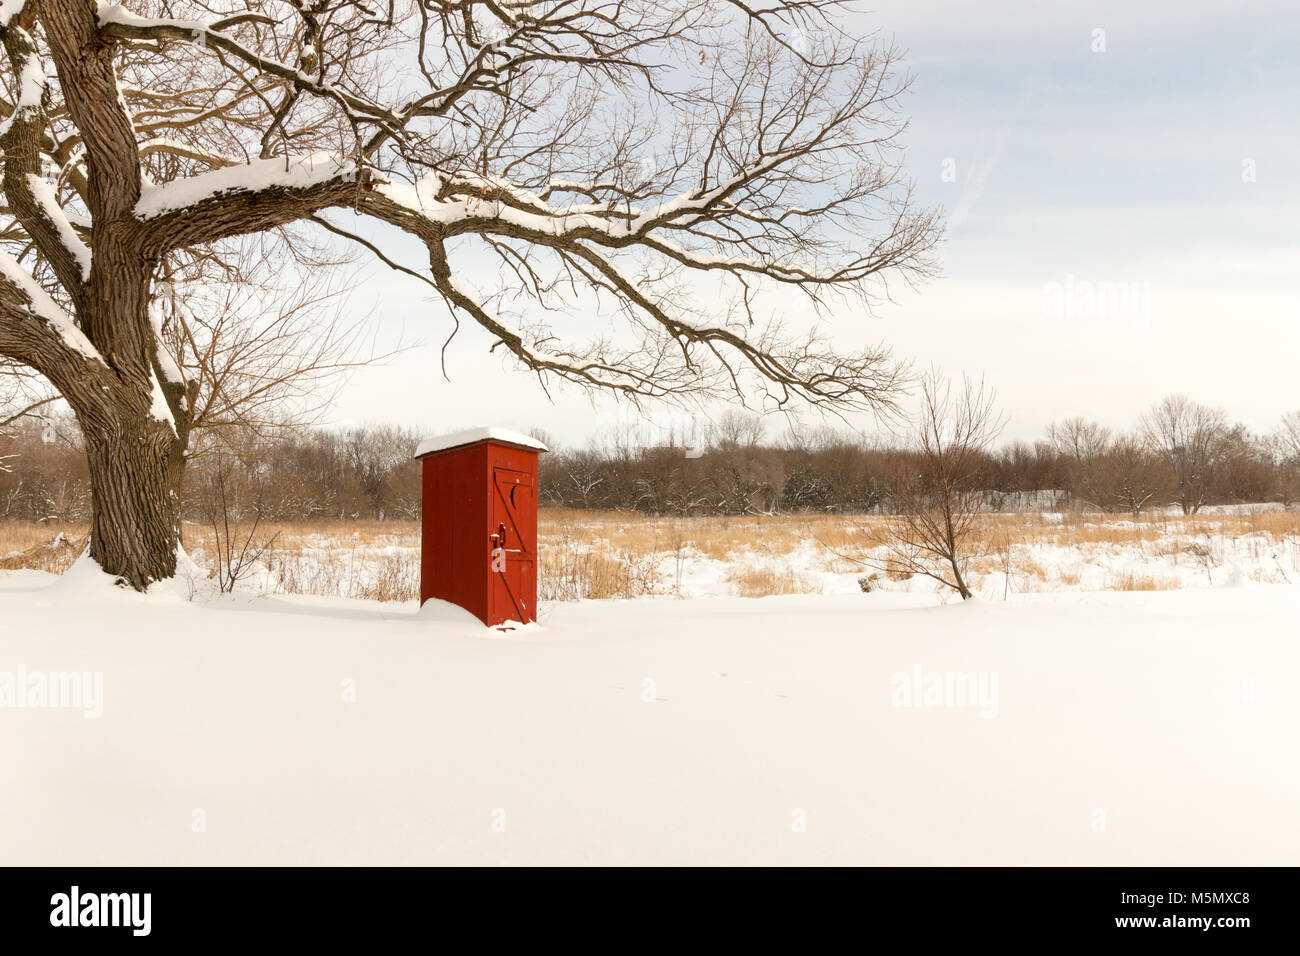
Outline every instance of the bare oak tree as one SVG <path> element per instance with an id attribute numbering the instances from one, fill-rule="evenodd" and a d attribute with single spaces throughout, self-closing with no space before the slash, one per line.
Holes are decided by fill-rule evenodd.
<path id="1" fill-rule="evenodd" d="M 352 240 L 394 268 L 421 277 L 454 317 L 478 324 L 527 371 L 635 398 L 682 398 L 759 384 L 770 401 L 876 408 L 894 403 L 901 378 L 887 348 L 842 355 L 814 330 L 783 328 L 758 307 L 764 289 L 784 287 L 803 293 L 812 313 L 846 299 L 867 303 L 886 293 L 885 279 L 910 282 L 929 276 L 941 224 L 936 214 L 915 208 L 895 155 L 905 77 L 890 45 L 847 37 L 829 0 L 666 0 L 407 0 L 374 6 L 362 0 L 253 0 L 133 1 L 129 7 L 89 0 L 2 0 L 0 32 L 10 68 L 0 130 L 7 215 L 0 258 L 0 353 L 39 371 L 71 405 L 84 434 L 94 496 L 90 554 L 105 570 L 138 589 L 175 573 L 179 497 L 195 383 L 168 361 L 150 312 L 158 282 L 173 266 L 229 238 L 304 225 Z M 428 261 L 417 269 L 358 222 L 364 218 L 418 240 Z M 584 343 L 571 329 L 577 314 L 617 321 L 618 331 Z M 496 257 L 503 280 L 484 289 L 468 276 L 484 254 Z"/>
<path id="2" fill-rule="evenodd" d="M 1279 429 L 1275 437 L 1275 441 L 1280 455 L 1285 462 L 1290 463 L 1300 464 L 1300 411 L 1291 411 L 1282 416 Z"/>
<path id="3" fill-rule="evenodd" d="M 1278 431 L 1270 439 L 1273 456 L 1280 470 L 1277 494 L 1288 506 L 1300 498 L 1300 409 L 1283 414 Z"/>
<path id="4" fill-rule="evenodd" d="M 1064 461 L 1069 471 L 1069 487 L 1083 493 L 1091 503 L 1101 507 L 1100 473 L 1102 462 L 1111 445 L 1112 439 L 1110 429 L 1081 417 L 1072 417 L 1049 425 L 1049 439 L 1053 448 Z"/>
<path id="5" fill-rule="evenodd" d="M 761 417 L 735 408 L 724 410 L 715 420 L 709 422 L 708 433 L 710 444 L 715 448 L 727 451 L 756 448 L 762 441 L 766 431 L 766 423 Z"/>
<path id="6" fill-rule="evenodd" d="M 1113 509 L 1127 511 L 1136 520 L 1147 506 L 1167 500 L 1172 491 L 1172 473 L 1165 460 L 1151 449 L 1141 436 L 1123 435 L 1114 440 L 1098 460 L 1094 475 L 1094 481 L 1100 505 L 1108 510 Z"/>
<path id="7" fill-rule="evenodd" d="M 1147 443 L 1172 469 L 1178 502 L 1184 514 L 1196 514 L 1207 500 L 1218 473 L 1232 452 L 1232 433 L 1228 426 L 1226 414 L 1220 409 L 1200 404 L 1181 394 L 1166 397 L 1146 412 L 1142 419 L 1142 430 Z"/>

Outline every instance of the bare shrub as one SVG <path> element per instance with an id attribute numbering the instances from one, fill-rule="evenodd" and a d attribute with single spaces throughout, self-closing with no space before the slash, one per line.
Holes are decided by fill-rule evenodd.
<path id="1" fill-rule="evenodd" d="M 994 410 L 995 393 L 983 383 L 964 377 L 959 387 L 932 370 L 921 380 L 921 408 L 912 426 L 910 455 L 896 466 L 889 490 L 895 514 L 887 518 L 890 536 L 886 546 L 888 557 L 910 573 L 925 575 L 959 592 L 964 600 L 973 596 L 965 578 L 965 568 L 973 555 L 972 546 L 978 539 L 976 527 L 984 499 L 981 469 L 984 455 L 1002 428 L 1003 420 Z"/>
<path id="2" fill-rule="evenodd" d="M 251 520 L 241 520 L 231 490 L 230 474 L 232 470 L 231 462 L 223 458 L 216 462 L 206 476 L 205 517 L 210 528 L 215 555 L 214 578 L 221 593 L 233 593 L 239 583 L 247 578 L 259 567 L 265 567 L 264 559 L 274 545 L 277 535 L 258 537 L 262 517 L 260 508 L 253 504 Z"/>

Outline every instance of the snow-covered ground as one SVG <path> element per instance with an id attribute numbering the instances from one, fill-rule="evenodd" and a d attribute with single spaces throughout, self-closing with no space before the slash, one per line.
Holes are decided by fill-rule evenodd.
<path id="1" fill-rule="evenodd" d="M 1300 864 L 1300 698 L 1293 685 L 1300 668 L 1300 586 L 1251 585 L 1159 592 L 1038 594 L 941 606 L 933 595 L 888 593 L 566 603 L 552 606 L 541 626 L 507 635 L 485 629 L 454 608 L 291 597 L 238 597 L 189 602 L 184 585 L 144 597 L 105 588 L 99 573 L 79 565 L 62 580 L 37 572 L 0 573 L 0 858 L 9 864 L 506 863 Z M 89 696 L 62 708 L 32 706 L 34 689 L 58 673 L 90 673 Z M 29 687 L 25 708 L 13 694 L 20 675 Z"/>

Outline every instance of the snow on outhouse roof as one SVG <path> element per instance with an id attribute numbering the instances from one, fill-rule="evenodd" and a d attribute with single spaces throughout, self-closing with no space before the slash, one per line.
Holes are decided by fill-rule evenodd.
<path id="1" fill-rule="evenodd" d="M 414 456 L 418 458 L 437 452 L 486 440 L 490 440 L 543 452 L 550 450 L 545 444 L 531 436 L 500 427 L 480 427 L 458 431 L 421 441 Z"/>

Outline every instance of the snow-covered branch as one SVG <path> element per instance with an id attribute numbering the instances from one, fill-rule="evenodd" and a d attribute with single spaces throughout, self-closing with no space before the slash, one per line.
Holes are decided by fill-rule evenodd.
<path id="1" fill-rule="evenodd" d="M 256 194 L 270 190 L 303 190 L 332 181 L 356 182 L 356 165 L 334 154 L 322 152 L 295 159 L 266 159 L 235 165 L 158 185 L 144 187 L 134 211 L 136 217 L 143 220 L 155 219 L 167 213 L 184 212 L 204 202 L 219 198 L 233 198 L 243 203 Z"/>
<path id="2" fill-rule="evenodd" d="M 809 27 L 831 8 L 820 0 L 663 6 L 578 0 L 420 7 L 405 26 L 356 3 L 206 5 L 194 17 L 152 4 L 49 0 L 41 15 L 49 51 L 32 40 L 36 15 L 11 3 L 1 8 L 19 95 L 4 122 L 7 193 L 20 228 L 67 292 L 66 323 L 106 355 L 130 345 L 148 388 L 156 379 L 177 411 L 187 386 L 165 360 L 150 327 L 125 333 L 78 299 L 111 274 L 90 269 L 104 236 L 114 234 L 114 263 L 141 262 L 149 272 L 176 255 L 204 261 L 204 244 L 304 222 L 323 224 L 409 273 L 381 248 L 320 215 L 336 208 L 381 220 L 419 238 L 429 253 L 428 281 L 453 313 L 469 317 L 533 372 L 639 397 L 674 398 L 760 380 L 770 401 L 889 407 L 899 374 L 884 348 L 843 356 L 812 329 L 785 330 L 763 296 L 765 286 L 793 286 L 818 311 L 837 294 L 870 304 L 878 278 L 924 279 L 941 226 L 937 215 L 917 209 L 889 152 L 898 129 L 894 101 L 907 84 L 890 47 L 827 30 L 796 51 L 784 40 L 790 26 Z M 584 344 L 554 331 L 547 315 L 591 307 L 622 317 L 623 330 Z M 450 263 L 475 248 L 499 259 L 516 283 L 481 294 Z M 147 302 L 147 274 L 128 290 L 115 275 L 123 301 Z M 76 86 L 50 86 L 43 54 Z M 103 55 L 77 60 L 90 37 Z"/>
<path id="3" fill-rule="evenodd" d="M 19 92 L 12 110 L 0 125 L 0 147 L 4 152 L 3 184 L 9 208 L 70 294 L 75 296 L 90 276 L 90 251 L 72 227 L 54 191 L 41 176 L 41 147 L 47 124 L 45 109 L 48 93 L 44 67 L 35 41 L 29 29 L 34 27 L 32 12 L 18 9 L 0 14 L 0 35 Z"/>

